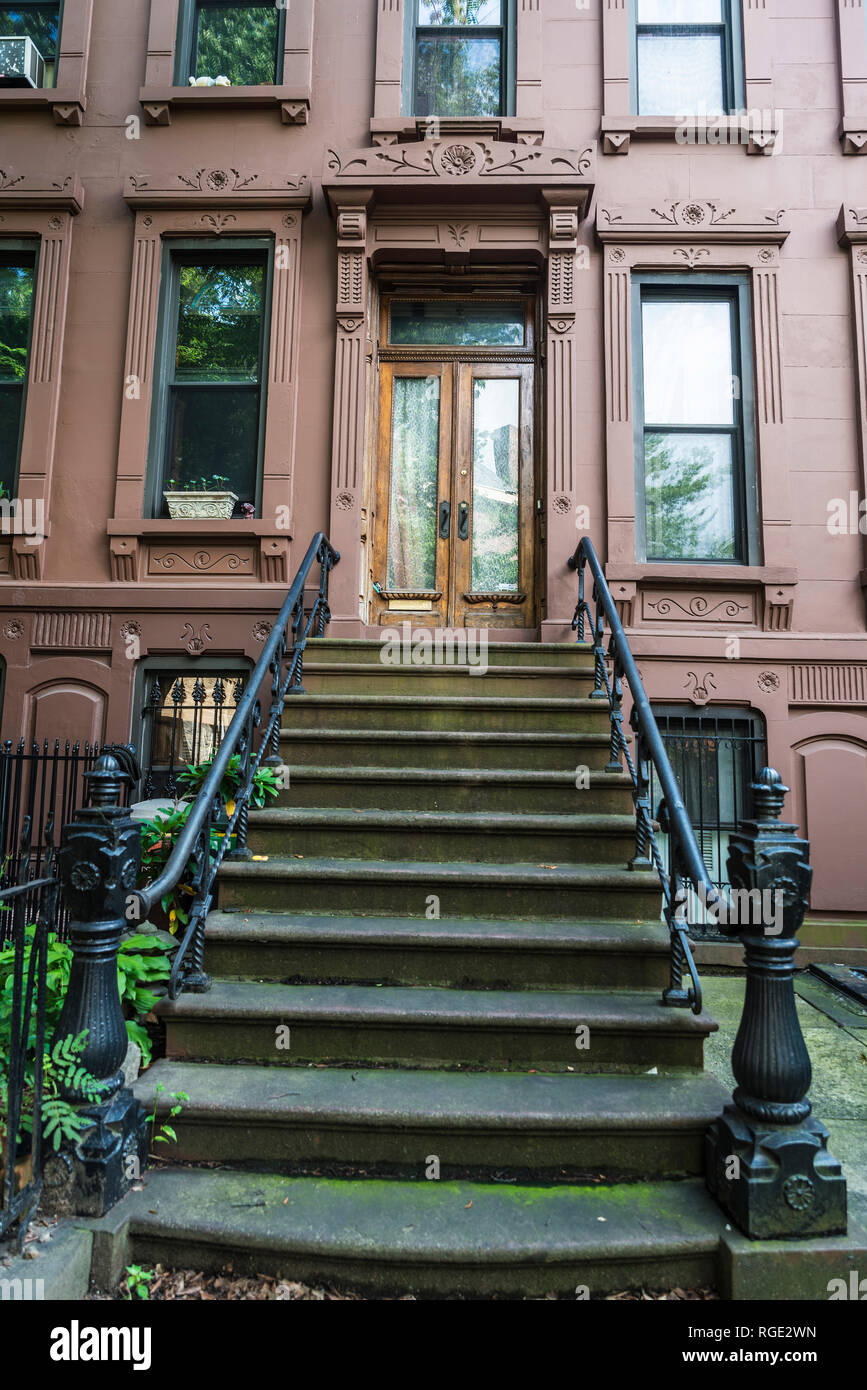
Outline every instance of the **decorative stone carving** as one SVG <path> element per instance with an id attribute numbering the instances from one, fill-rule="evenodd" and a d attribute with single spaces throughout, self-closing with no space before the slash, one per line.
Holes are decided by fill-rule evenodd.
<path id="1" fill-rule="evenodd" d="M 214 550 L 190 546 L 166 550 L 151 548 L 149 555 L 149 573 L 185 575 L 234 574 L 253 574 L 253 562 L 251 553 L 218 548 Z"/>
<path id="2" fill-rule="evenodd" d="M 776 693 L 779 689 L 781 684 L 780 678 L 775 672 L 761 672 L 757 680 L 757 687 L 768 694 Z"/>
<path id="3" fill-rule="evenodd" d="M 111 648 L 111 616 L 107 613 L 72 613 L 43 611 L 35 615 L 31 644 L 31 648 L 48 648 L 72 650 L 79 649 L 105 650 Z"/>
<path id="4" fill-rule="evenodd" d="M 643 594 L 643 614 L 645 618 L 679 621 L 691 620 L 706 623 L 752 623 L 754 619 L 754 607 L 751 595 L 691 595 L 678 591 L 673 593 L 647 592 Z"/>
<path id="5" fill-rule="evenodd" d="M 791 631 L 795 591 L 795 585 L 764 585 L 764 603 L 763 626 L 765 631 Z"/>
<path id="6" fill-rule="evenodd" d="M 512 143 L 492 138 L 428 138 L 412 144 L 381 144 L 354 150 L 329 148 L 322 182 L 333 191 L 332 198 L 339 204 L 340 198 L 335 186 L 352 184 L 376 187 L 382 181 L 401 180 L 433 185 L 485 182 L 513 185 L 516 181 L 556 186 L 585 184 L 592 175 L 596 147 L 590 146 L 580 151 L 553 149 L 543 146 Z"/>
<path id="7" fill-rule="evenodd" d="M 796 705 L 854 706 L 864 708 L 867 704 L 867 665 L 807 663 L 789 666 L 789 703 Z"/>
<path id="8" fill-rule="evenodd" d="M 780 245 L 786 238 L 789 230 L 783 223 L 783 209 L 760 210 L 734 207 L 726 200 L 673 200 L 656 205 L 640 204 L 601 206 L 597 213 L 596 232 L 602 242 L 634 242 L 651 243 L 672 239 L 682 242 L 686 231 L 700 243 L 752 243 L 759 241 Z"/>
<path id="9" fill-rule="evenodd" d="M 712 671 L 707 671 L 702 675 L 690 670 L 684 685 L 684 689 L 688 690 L 690 700 L 698 706 L 704 705 L 712 698 L 712 694 L 717 688 L 717 683 Z"/>
<path id="10" fill-rule="evenodd" d="M 203 623 L 197 632 L 192 623 L 186 622 L 179 638 L 180 642 L 192 656 L 198 656 L 204 651 L 206 644 L 214 640 L 209 623 Z"/>
<path id="11" fill-rule="evenodd" d="M 10 619 L 4 626 L 4 634 L 7 639 L 15 641 L 20 640 L 24 633 L 24 623 L 18 619 Z"/>
<path id="12" fill-rule="evenodd" d="M 254 626 L 252 630 L 252 636 L 255 641 L 262 643 L 266 641 L 272 630 L 272 624 L 265 620 L 260 620 Z"/>
<path id="13" fill-rule="evenodd" d="M 202 167 L 188 173 L 180 172 L 164 181 L 134 174 L 127 178 L 124 190 L 125 201 L 133 208 L 176 207 L 220 207 L 225 204 L 248 207 L 309 206 L 311 194 L 309 177 L 305 175 L 274 175 L 256 171 L 241 171 L 233 167 L 221 168 Z"/>

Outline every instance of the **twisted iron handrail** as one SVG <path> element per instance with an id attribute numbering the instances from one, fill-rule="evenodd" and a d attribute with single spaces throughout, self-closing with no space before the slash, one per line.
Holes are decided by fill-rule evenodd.
<path id="1" fill-rule="evenodd" d="M 304 653 L 309 636 L 321 637 L 330 618 L 328 603 L 328 576 L 341 557 L 321 531 L 315 535 L 300 566 L 205 779 L 195 799 L 166 866 L 154 882 L 135 891 L 144 916 L 185 878 L 193 894 L 189 918 L 173 962 L 168 995 L 174 999 L 181 991 L 205 992 L 211 983 L 203 968 L 205 922 L 213 901 L 215 878 L 224 858 L 251 859 L 246 843 L 249 803 L 253 790 L 253 778 L 264 760 L 266 766 L 279 766 L 279 738 L 285 698 L 288 693 L 300 693 Z M 219 839 L 213 835 L 214 823 L 221 809 L 218 791 L 232 756 L 240 755 L 240 780 L 233 810 Z M 271 672 L 271 700 L 268 719 L 255 755 L 252 750 L 253 731 L 262 725 L 262 711 L 258 692 Z M 304 584 L 311 569 L 317 561 L 320 566 L 319 590 L 305 621 Z M 232 834 L 236 836 L 236 847 L 229 852 Z"/>
<path id="2" fill-rule="evenodd" d="M 609 771 L 622 771 L 622 759 L 631 778 L 636 815 L 636 855 L 631 867 L 656 869 L 663 892 L 663 913 L 671 935 L 670 984 L 663 992 L 663 1003 L 675 1007 L 690 1007 L 696 1015 L 702 1010 L 702 991 L 689 940 L 686 886 L 689 882 L 709 909 L 726 901 L 719 888 L 711 881 L 655 718 L 592 541 L 584 536 L 567 564 L 579 574 L 579 596 L 572 625 L 580 641 L 585 641 L 585 617 L 593 630 L 594 668 L 594 689 L 590 698 L 607 699 L 611 729 Z M 652 763 L 663 793 L 664 829 L 670 838 L 672 871 L 665 869 L 657 842 L 650 800 L 650 767 Z M 624 679 L 632 696 L 630 724 L 635 740 L 634 760 L 623 731 L 622 701 Z M 588 568 L 593 580 L 592 598 L 597 611 L 593 614 L 585 597 L 585 573 Z M 609 634 L 607 660 L 604 641 L 606 623 Z M 689 974 L 690 986 L 683 988 L 683 974 Z"/>

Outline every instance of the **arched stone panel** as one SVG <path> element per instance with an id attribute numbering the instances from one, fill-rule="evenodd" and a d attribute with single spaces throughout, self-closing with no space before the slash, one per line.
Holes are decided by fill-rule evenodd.
<path id="1" fill-rule="evenodd" d="M 867 913 L 867 856 L 864 852 L 864 827 L 867 822 L 867 742 L 843 736 L 818 736 L 796 745 L 798 779 L 803 809 L 802 832 L 811 842 L 811 862 L 814 870 L 810 901 L 812 911 Z"/>

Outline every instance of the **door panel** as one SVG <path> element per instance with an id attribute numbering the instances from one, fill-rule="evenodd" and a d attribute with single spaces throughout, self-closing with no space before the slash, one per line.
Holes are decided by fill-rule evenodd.
<path id="1" fill-rule="evenodd" d="M 456 466 L 454 470 L 454 498 L 459 518 L 465 518 L 454 547 L 452 610 L 457 625 L 510 625 L 526 627 L 534 626 L 533 565 L 533 509 L 534 479 L 532 437 L 532 367 L 528 365 L 461 364 L 459 374 Z"/>
<path id="2" fill-rule="evenodd" d="M 379 457 L 372 622 L 388 626 L 406 615 L 419 625 L 530 628 L 536 625 L 534 582 L 535 551 L 533 409 L 534 374 L 531 363 L 462 362 L 456 357 L 438 363 L 381 363 Z"/>
<path id="3" fill-rule="evenodd" d="M 452 369 L 450 364 L 384 364 L 381 368 L 380 432 L 374 579 L 381 590 L 374 595 L 374 622 L 389 622 L 389 612 L 416 612 L 422 622 L 445 624 L 449 589 L 450 515 L 441 513 L 441 502 L 450 499 L 452 427 Z"/>

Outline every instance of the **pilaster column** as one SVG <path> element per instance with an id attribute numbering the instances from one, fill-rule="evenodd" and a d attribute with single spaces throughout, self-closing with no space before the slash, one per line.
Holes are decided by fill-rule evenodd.
<path id="1" fill-rule="evenodd" d="M 364 465 L 367 365 L 368 315 L 367 210 L 373 197 L 370 189 L 347 190 L 336 209 L 337 229 L 337 275 L 338 281 L 332 453 L 332 476 L 329 539 L 343 558 L 333 577 L 331 593 L 332 636 L 351 635 L 350 629 L 360 631 L 362 522 L 362 492 Z"/>

